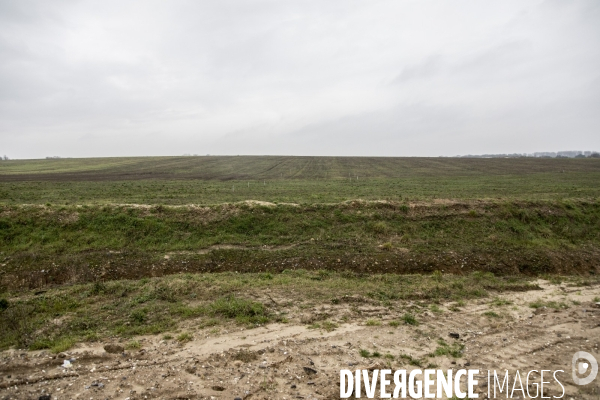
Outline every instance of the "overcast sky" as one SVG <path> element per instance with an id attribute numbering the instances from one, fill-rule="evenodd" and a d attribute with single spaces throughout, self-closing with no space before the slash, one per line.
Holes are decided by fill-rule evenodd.
<path id="1" fill-rule="evenodd" d="M 397 1 L 302 0 L 106 1 L 52 1 L 0 0 L 0 153 L 13 158 L 113 156 L 136 155 L 245 154 L 427 156 L 568 150 L 600 150 L 600 0 Z"/>

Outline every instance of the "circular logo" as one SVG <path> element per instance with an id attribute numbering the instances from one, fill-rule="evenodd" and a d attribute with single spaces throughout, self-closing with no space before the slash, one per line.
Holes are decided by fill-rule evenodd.
<path id="1" fill-rule="evenodd" d="M 598 373 L 598 364 L 596 359 L 589 353 L 583 351 L 579 351 L 574 354 L 572 361 L 572 375 L 574 383 L 578 385 L 586 385 L 593 381 L 596 377 Z M 577 374 L 583 375 L 588 371 L 590 371 L 589 375 L 584 378 L 579 378 Z"/>

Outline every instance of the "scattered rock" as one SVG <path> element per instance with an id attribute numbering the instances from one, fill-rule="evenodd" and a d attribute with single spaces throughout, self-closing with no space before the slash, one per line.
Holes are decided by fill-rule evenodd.
<path id="1" fill-rule="evenodd" d="M 306 367 L 303 367 L 303 368 L 307 375 L 317 374 L 317 371 L 315 369 L 308 367 L 304 366 Z"/>
<path id="2" fill-rule="evenodd" d="M 372 371 L 376 369 L 382 369 L 383 367 L 382 363 L 376 362 L 366 367 L 367 370 Z"/>
<path id="3" fill-rule="evenodd" d="M 215 391 L 225 391 L 225 388 L 222 386 L 214 385 L 216 386 L 212 386 L 211 389 Z"/>
<path id="4" fill-rule="evenodd" d="M 119 353 L 123 353 L 124 351 L 124 347 L 116 344 L 108 344 L 104 346 L 104 350 L 108 353 L 114 354 Z"/>
<path id="5" fill-rule="evenodd" d="M 38 400 L 51 400 L 51 395 L 47 394 L 45 395 L 43 395 L 39 396 Z"/>
<path id="6" fill-rule="evenodd" d="M 195 374 L 197 368 L 195 367 L 197 366 L 192 366 L 185 368 L 185 371 L 191 374 Z"/>
<path id="7" fill-rule="evenodd" d="M 297 387 L 295 384 L 291 385 L 290 389 L 291 388 L 292 389 L 296 389 Z"/>
<path id="8" fill-rule="evenodd" d="M 449 335 L 449 337 L 456 339 L 459 339 L 460 336 L 459 333 L 450 332 Z"/>

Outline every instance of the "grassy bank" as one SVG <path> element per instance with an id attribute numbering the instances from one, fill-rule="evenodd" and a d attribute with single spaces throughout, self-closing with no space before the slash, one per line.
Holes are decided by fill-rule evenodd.
<path id="1" fill-rule="evenodd" d="M 439 270 L 458 272 L 477 270 L 491 271 L 497 274 L 562 272 L 583 273 L 595 272 L 600 246 L 600 202 L 579 200 L 532 202 L 514 201 L 440 202 L 436 203 L 352 202 L 329 205 L 285 205 L 246 203 L 201 207 L 131 206 L 4 206 L 0 208 L 0 235 L 3 285 L 39 286 L 44 284 L 163 275 L 174 272 L 241 271 L 278 271 L 297 268 L 412 273 Z"/>

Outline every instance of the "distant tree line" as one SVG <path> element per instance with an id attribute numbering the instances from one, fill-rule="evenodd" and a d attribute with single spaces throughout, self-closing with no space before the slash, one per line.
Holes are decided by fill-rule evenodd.
<path id="1" fill-rule="evenodd" d="M 595 151 L 561 151 L 557 152 L 546 152 L 524 153 L 501 154 L 465 155 L 461 155 L 455 156 L 461 158 L 521 158 L 525 157 L 542 158 L 600 158 L 600 153 Z"/>

